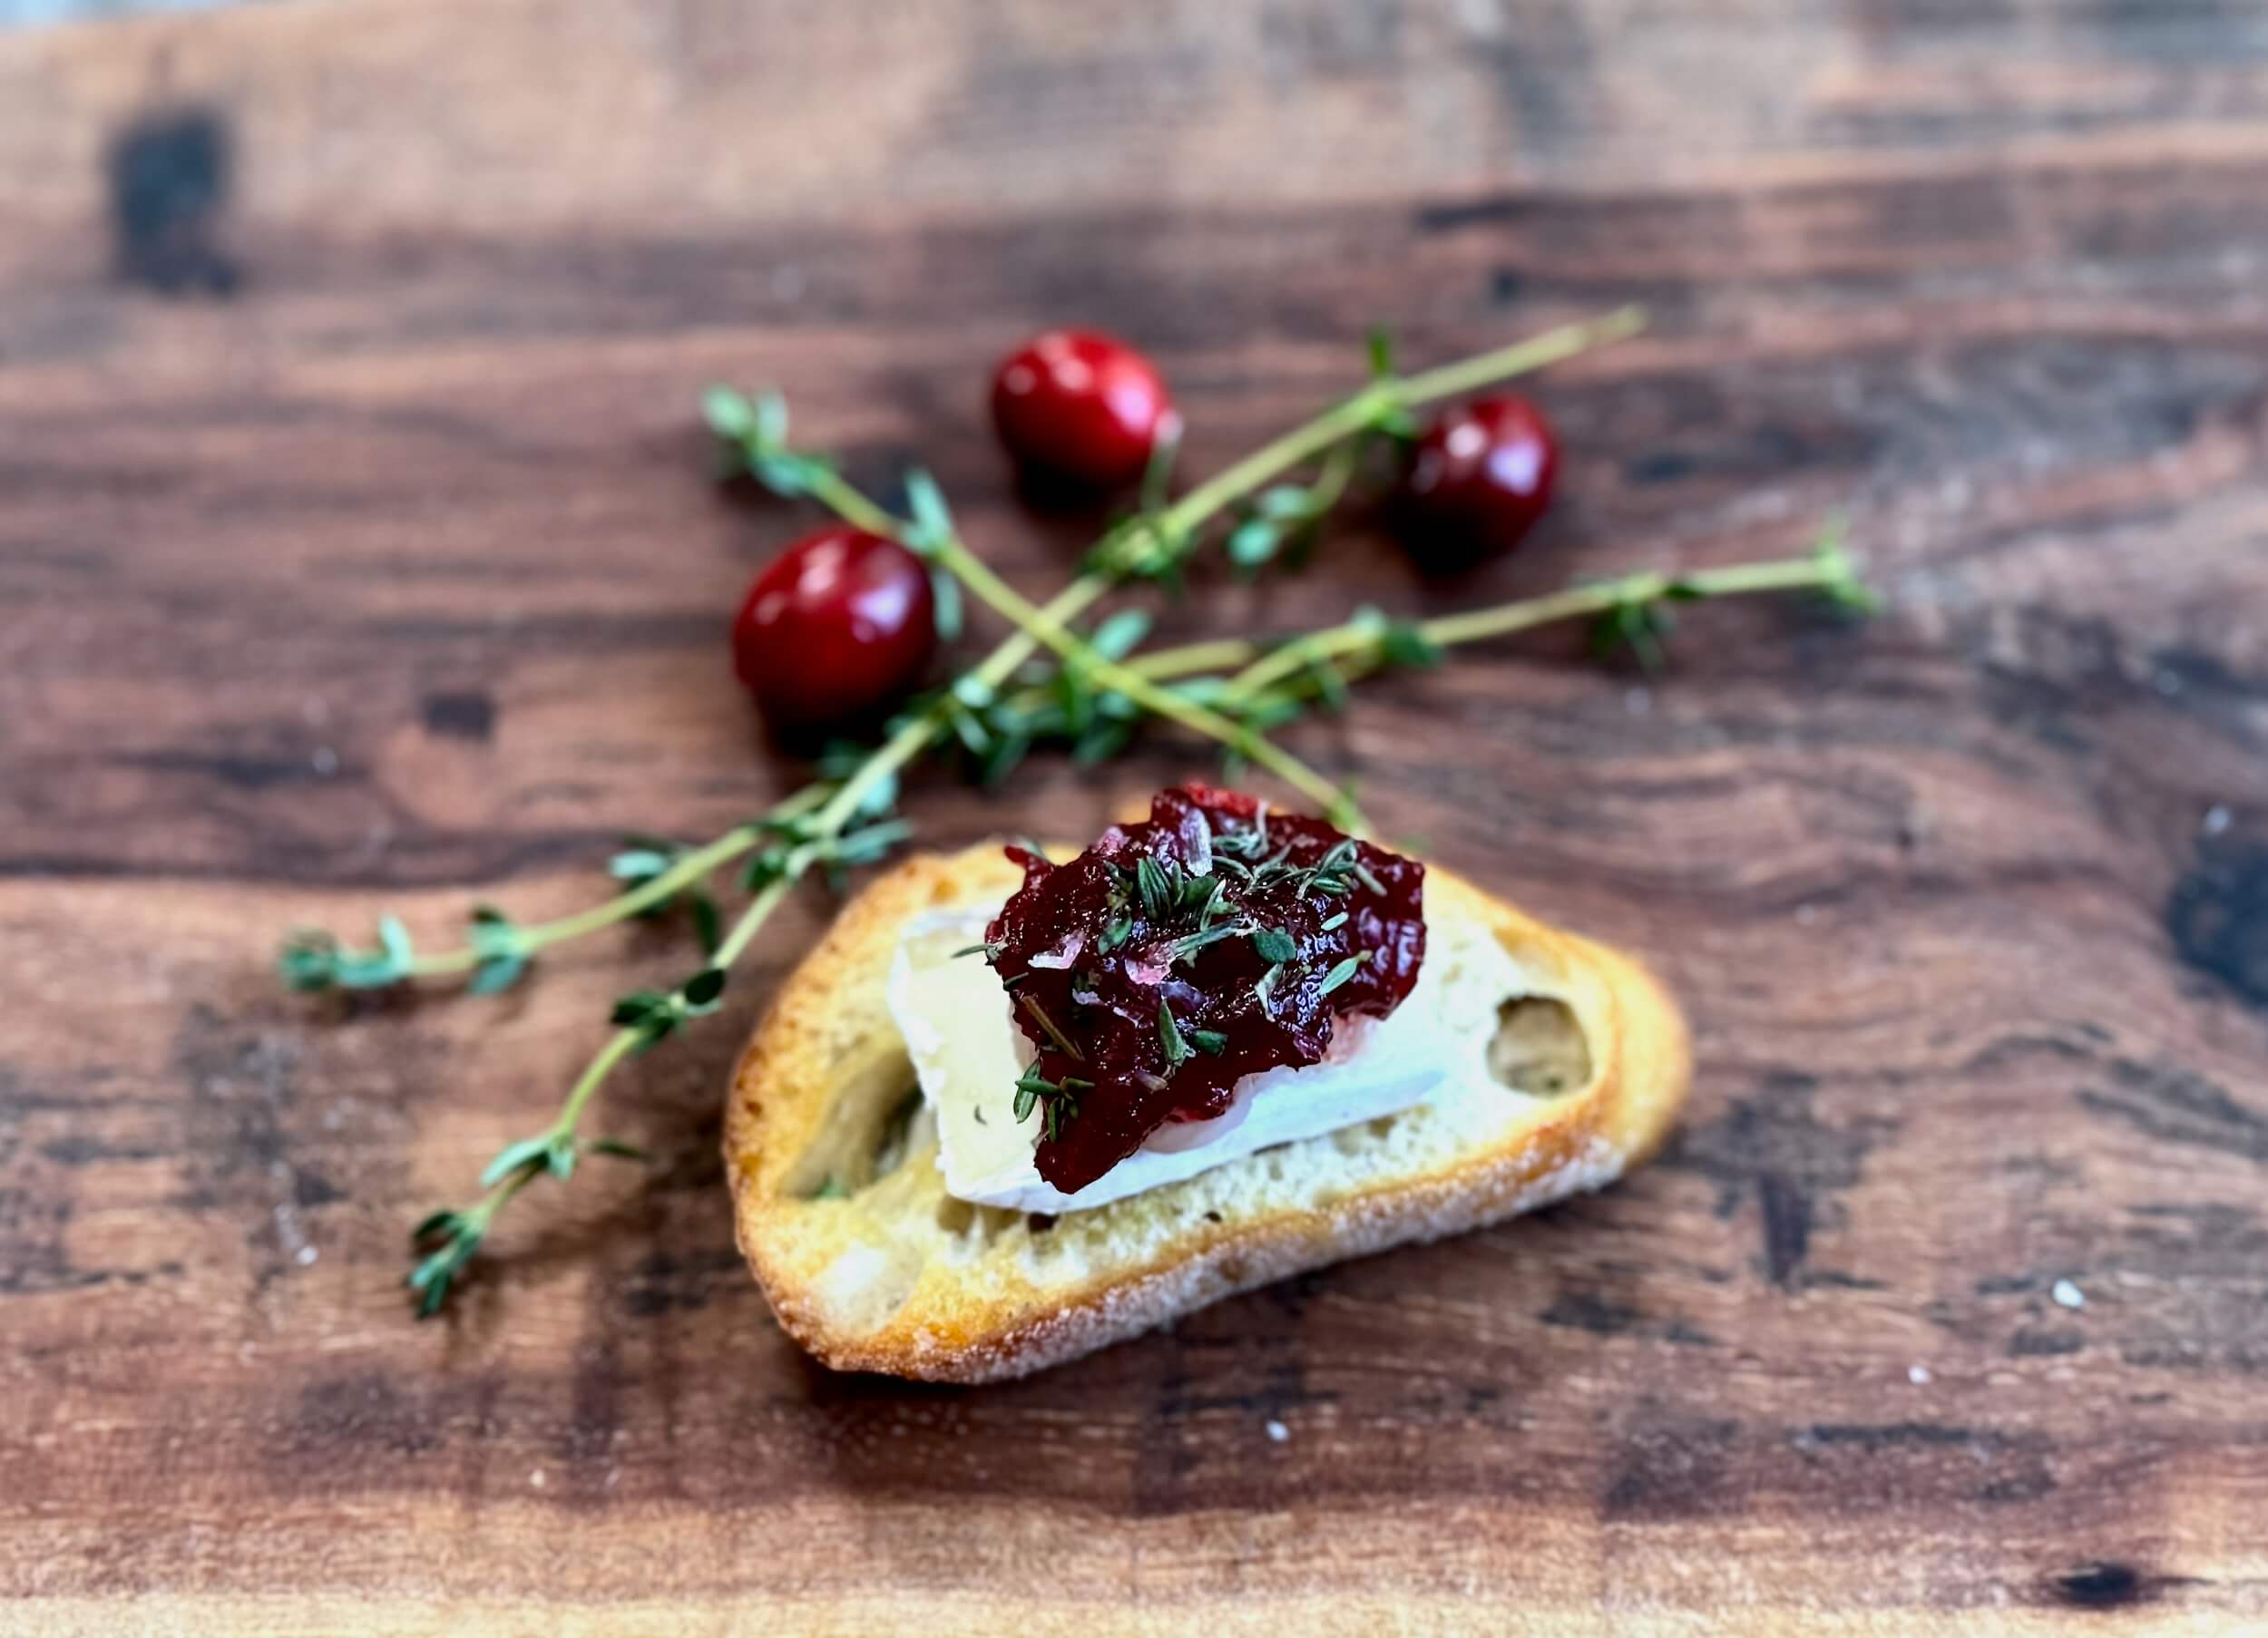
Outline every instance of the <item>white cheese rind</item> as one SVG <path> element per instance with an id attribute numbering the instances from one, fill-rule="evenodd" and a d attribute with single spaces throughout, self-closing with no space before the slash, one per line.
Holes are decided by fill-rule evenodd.
<path id="1" fill-rule="evenodd" d="M 947 1193 L 973 1204 L 1055 1214 L 1098 1205 L 1182 1179 L 1266 1147 L 1392 1115 L 1487 1077 L 1487 1053 L 1502 1000 L 1521 991 L 1519 969 L 1483 928 L 1438 920 L 1429 921 L 1428 953 L 1412 994 L 1385 1019 L 1350 1018 L 1335 1026 L 1332 1056 L 1323 1063 L 1245 1077 L 1230 1111 L 1213 1123 L 1169 1125 L 1101 1178 L 1069 1196 L 1041 1179 L 1032 1157 L 1041 1118 L 1036 1110 L 1020 1124 L 1012 1119 L 1012 1087 L 1031 1056 L 997 979 L 979 956 L 953 959 L 953 951 L 981 941 L 997 905 L 931 912 L 910 920 L 901 935 L 888 980 L 887 1001 L 938 1123 L 941 1166 Z"/>

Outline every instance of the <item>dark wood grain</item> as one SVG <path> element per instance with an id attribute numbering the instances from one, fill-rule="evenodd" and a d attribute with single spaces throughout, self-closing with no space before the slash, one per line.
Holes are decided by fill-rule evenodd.
<path id="1" fill-rule="evenodd" d="M 2268 27 L 2234 1 L 1735 4 L 1219 5 L 1102 20 L 1078 7 L 342 2 L 0 38 L 0 1629 L 28 1632 L 1495 1632 L 2257 1630 L 2268 1604 Z M 1216 465 L 1343 388 L 1371 322 L 1437 358 L 1632 298 L 1655 311 L 1649 337 L 1557 371 L 1540 389 L 1572 452 L 1564 502 L 1530 552 L 1463 588 L 1427 588 L 1360 531 L 1308 576 L 1250 590 L 1207 579 L 1174 630 L 1289 629 L 1365 600 L 1413 610 L 1632 567 L 1790 551 L 1840 509 L 1894 608 L 1857 632 L 1786 608 L 1696 610 L 1661 678 L 1593 669 L 1549 636 L 1378 687 L 1301 748 L 1357 775 L 1383 827 L 1540 912 L 1646 951 L 1690 1007 L 1700 1065 L 1690 1123 L 1661 1164 L 1599 1199 L 1266 1291 L 1028 1384 L 962 1393 L 829 1376 L 783 1340 L 736 1259 L 714 1152 L 719 1087 L 761 995 L 827 913 L 817 899 L 783 917 L 719 1020 L 624 1075 L 606 1118 L 666 1159 L 531 1197 L 447 1323 L 407 1320 L 401 1233 L 549 1111 L 614 991 L 681 963 L 667 941 L 623 933 L 561 952 L 524 995 L 308 1005 L 276 994 L 266 963 L 279 929 L 397 912 L 436 939 L 479 897 L 533 916 L 584 903 L 619 829 L 711 832 L 786 787 L 723 664 L 721 619 L 794 515 L 715 492 L 689 405 L 711 378 L 780 384 L 806 432 L 879 484 L 919 453 L 990 556 L 1034 590 L 1063 576 L 1085 524 L 1020 506 L 976 413 L 985 364 L 1037 322 L 1100 321 L 1156 350 L 1191 414 L 1193 464 Z M 1014 823 L 1070 834 L 1204 756 L 1166 739 L 1100 777 L 1035 765 Z M 999 805 L 932 774 L 909 805 L 940 844 L 1000 828 Z"/>

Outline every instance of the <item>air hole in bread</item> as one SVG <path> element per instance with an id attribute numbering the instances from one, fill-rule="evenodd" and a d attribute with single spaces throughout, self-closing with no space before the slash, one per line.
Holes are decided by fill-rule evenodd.
<path id="1" fill-rule="evenodd" d="M 933 1214 L 937 1227 L 953 1239 L 966 1243 L 963 1250 L 989 1248 L 1023 1219 L 1022 1214 L 1002 1208 L 980 1206 L 949 1195 L 941 1195 Z"/>
<path id="2" fill-rule="evenodd" d="M 1589 1045 L 1572 1009 L 1559 1000 L 1540 997 L 1517 997 L 1499 1009 L 1499 1027 L 1487 1055 L 1491 1076 L 1512 1090 L 1549 1098 L 1575 1093 L 1589 1085 L 1593 1072 Z"/>
<path id="3" fill-rule="evenodd" d="M 912 1064 L 901 1043 L 894 1036 L 887 1043 L 839 1066 L 832 1078 L 837 1089 L 826 1109 L 823 1126 L 782 1180 L 782 1193 L 793 1198 L 826 1199 L 851 1197 L 905 1165 L 909 1159 L 934 1142 L 934 1121 L 926 1117 Z"/>
<path id="4" fill-rule="evenodd" d="M 875 1142 L 870 1174 L 877 1179 L 894 1172 L 906 1159 L 909 1150 L 909 1140 L 916 1117 L 922 1112 L 923 1097 L 919 1087 L 915 1085 L 908 1089 L 885 1117 Z"/>

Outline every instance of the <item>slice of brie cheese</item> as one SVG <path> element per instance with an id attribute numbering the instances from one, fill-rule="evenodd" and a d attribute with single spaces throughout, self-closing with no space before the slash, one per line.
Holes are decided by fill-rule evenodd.
<path id="1" fill-rule="evenodd" d="M 953 953 L 982 940 L 997 905 L 928 912 L 909 921 L 901 935 L 888 980 L 887 1001 L 938 1125 L 941 1168 L 948 1194 L 973 1204 L 1051 1214 L 1093 1206 L 1190 1176 L 1266 1147 L 1401 1112 L 1485 1069 L 1501 1001 L 1518 991 L 1519 973 L 1495 940 L 1481 930 L 1429 924 L 1428 952 L 1413 991 L 1387 1019 L 1349 1016 L 1335 1021 L 1330 1055 L 1318 1065 L 1272 1069 L 1237 1082 L 1231 1108 L 1212 1121 L 1168 1124 L 1099 1180 L 1068 1195 L 1040 1178 L 1033 1156 L 1041 1117 L 1036 1109 L 1020 1123 L 1012 1116 L 1013 1085 L 1034 1054 L 1012 1020 L 1001 982 L 981 958 Z"/>

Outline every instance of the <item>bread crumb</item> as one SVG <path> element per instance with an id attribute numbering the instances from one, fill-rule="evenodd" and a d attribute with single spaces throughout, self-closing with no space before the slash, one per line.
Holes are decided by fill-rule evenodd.
<path id="1" fill-rule="evenodd" d="M 2051 1297 L 2056 1303 L 2067 1309 L 2077 1310 L 2084 1308 L 2086 1304 L 2086 1295 L 2076 1283 L 2068 1279 L 2058 1279 L 2051 1290 Z"/>
<path id="2" fill-rule="evenodd" d="M 539 1468 L 532 1472 L 530 1483 L 532 1487 L 537 1489 L 541 1489 L 544 1487 L 546 1480 L 544 1471 Z"/>
<path id="3" fill-rule="evenodd" d="M 1910 1383 L 1916 1386 L 1923 1386 L 1928 1384 L 1933 1380 L 1931 1371 L 1925 1366 L 1918 1363 L 1909 1367 L 1907 1374 Z"/>
<path id="4" fill-rule="evenodd" d="M 1279 1443 L 1287 1442 L 1289 1436 L 1289 1430 L 1286 1424 L 1279 1420 L 1271 1419 L 1265 1423 L 1265 1429 L 1267 1437 L 1271 1442 Z"/>

